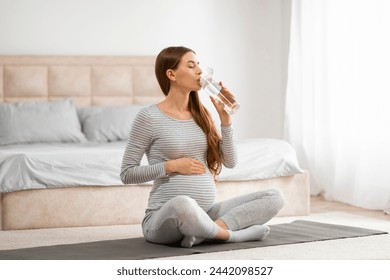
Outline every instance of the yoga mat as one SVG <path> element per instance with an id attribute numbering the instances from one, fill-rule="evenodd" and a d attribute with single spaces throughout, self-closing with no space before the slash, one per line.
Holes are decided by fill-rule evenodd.
<path id="1" fill-rule="evenodd" d="M 206 242 L 190 248 L 181 248 L 179 244 L 173 245 L 162 245 L 146 242 L 144 238 L 125 239 L 61 245 L 37 247 L 11 250 L 0 250 L 0 259 L 5 260 L 19 260 L 23 259 L 30 260 L 121 260 L 125 259 L 129 260 L 158 258 L 165 257 L 226 251 L 260 247 L 273 246 L 345 238 L 358 237 L 381 234 L 387 234 L 387 232 L 362 228 L 331 224 L 321 223 L 309 221 L 298 220 L 290 223 L 271 225 L 271 229 L 270 233 L 265 240 L 253 242 L 232 243 L 216 242 Z"/>

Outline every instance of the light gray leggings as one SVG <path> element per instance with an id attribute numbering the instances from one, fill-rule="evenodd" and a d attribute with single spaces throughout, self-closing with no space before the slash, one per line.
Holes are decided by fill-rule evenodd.
<path id="1" fill-rule="evenodd" d="M 169 244 L 179 242 L 186 236 L 194 236 L 206 239 L 213 239 L 217 232 L 218 228 L 214 221 L 220 218 L 227 226 L 232 231 L 239 230 L 254 225 L 260 225 L 264 224 L 276 215 L 284 205 L 284 198 L 280 191 L 272 189 L 270 190 L 260 191 L 244 195 L 214 204 L 207 213 L 201 208 L 194 199 L 183 195 L 173 198 L 164 204 L 160 209 L 153 212 L 150 217 L 144 220 L 142 226 L 144 236 L 149 242 L 164 244 Z"/>

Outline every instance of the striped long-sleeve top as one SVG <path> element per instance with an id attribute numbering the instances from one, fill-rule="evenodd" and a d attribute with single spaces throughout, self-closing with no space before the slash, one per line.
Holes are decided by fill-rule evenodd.
<path id="1" fill-rule="evenodd" d="M 187 120 L 178 120 L 171 117 L 162 112 L 156 104 L 141 110 L 137 115 L 132 126 L 123 157 L 120 176 L 123 184 L 133 184 L 153 181 L 153 187 L 150 193 L 146 212 L 159 209 L 165 202 L 178 195 L 186 195 L 196 200 L 200 207 L 207 212 L 213 204 L 215 199 L 215 185 L 213 176 L 207 167 L 206 155 L 207 149 L 207 142 L 206 135 L 193 119 Z M 184 175 L 177 173 L 166 174 L 165 165 L 166 161 L 183 157 L 188 157 L 196 159 L 203 163 L 206 168 L 206 172 L 199 175 Z M 233 132 L 231 126 L 221 126 L 222 141 L 220 149 L 224 166 L 231 168 L 235 166 L 237 161 L 236 148 L 233 141 Z M 148 160 L 148 165 L 141 165 L 141 160 L 145 153 Z"/>

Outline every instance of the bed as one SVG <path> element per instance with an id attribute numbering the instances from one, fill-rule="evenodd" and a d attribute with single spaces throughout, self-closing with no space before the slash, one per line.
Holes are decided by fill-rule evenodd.
<path id="1" fill-rule="evenodd" d="M 142 56 L 113 57 L 109 56 L 0 56 L 0 230 L 13 230 L 61 227 L 114 225 L 121 224 L 140 224 L 151 188 L 151 183 L 135 185 L 123 185 L 118 177 L 126 139 L 132 120 L 141 108 L 160 101 L 163 97 L 154 76 L 154 57 Z M 307 215 L 309 211 L 309 173 L 299 168 L 293 148 L 285 141 L 274 139 L 247 139 L 237 142 L 239 162 L 235 169 L 222 169 L 217 186 L 217 200 L 223 200 L 237 195 L 268 188 L 276 188 L 282 191 L 286 199 L 286 205 L 279 214 L 280 216 L 295 215 Z M 142 164 L 147 164 L 146 158 Z"/>

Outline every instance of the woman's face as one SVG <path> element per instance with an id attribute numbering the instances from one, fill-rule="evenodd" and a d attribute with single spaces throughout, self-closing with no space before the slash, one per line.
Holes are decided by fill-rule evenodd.
<path id="1" fill-rule="evenodd" d="M 177 86 L 178 86 L 184 90 L 189 91 L 197 91 L 201 89 L 200 80 L 202 72 L 201 68 L 199 67 L 199 63 L 196 56 L 193 52 L 188 52 L 182 57 L 177 68 L 174 71 Z"/>

